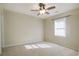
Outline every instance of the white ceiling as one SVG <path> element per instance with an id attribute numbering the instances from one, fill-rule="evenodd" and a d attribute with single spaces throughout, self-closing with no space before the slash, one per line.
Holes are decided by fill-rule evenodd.
<path id="1" fill-rule="evenodd" d="M 51 13 L 48 15 L 43 15 L 37 16 L 37 13 L 39 12 L 33 11 L 30 10 L 34 9 L 38 9 L 38 3 L 5 3 L 0 5 L 3 5 L 3 7 L 9 10 L 10 10 L 22 13 L 33 16 L 41 18 L 43 18 L 43 19 L 48 17 L 53 16 L 57 14 L 62 13 L 68 11 L 72 9 L 78 8 L 79 6 L 79 4 L 77 3 L 49 3 L 51 4 L 47 3 L 49 4 L 46 3 L 46 7 L 52 6 L 55 5 L 56 7 L 56 9 L 53 9 L 47 12 Z"/>

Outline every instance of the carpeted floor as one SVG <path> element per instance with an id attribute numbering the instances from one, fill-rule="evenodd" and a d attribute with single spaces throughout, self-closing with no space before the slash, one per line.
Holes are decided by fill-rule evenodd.
<path id="1" fill-rule="evenodd" d="M 71 49 L 63 47 L 59 45 L 51 43 L 45 42 L 41 42 L 37 43 L 31 44 L 26 45 L 28 44 L 24 45 L 20 45 L 12 47 L 4 48 L 3 50 L 3 54 L 1 55 L 6 56 L 73 56 L 77 55 L 77 52 Z"/>

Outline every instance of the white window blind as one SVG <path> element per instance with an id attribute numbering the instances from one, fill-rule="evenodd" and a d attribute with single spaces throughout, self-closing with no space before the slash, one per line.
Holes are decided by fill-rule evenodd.
<path id="1" fill-rule="evenodd" d="M 54 29 L 55 31 L 54 32 L 55 36 L 64 36 L 65 38 L 66 34 L 66 18 L 61 18 L 54 21 Z"/>

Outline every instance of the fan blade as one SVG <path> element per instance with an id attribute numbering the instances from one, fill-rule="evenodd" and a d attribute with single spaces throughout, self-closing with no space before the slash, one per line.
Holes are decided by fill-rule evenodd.
<path id="1" fill-rule="evenodd" d="M 46 10 L 54 9 L 56 7 L 54 6 L 50 6 L 52 7 L 48 7 Z"/>
<path id="2" fill-rule="evenodd" d="M 47 14 L 51 14 L 49 12 L 45 12 Z"/>
<path id="3" fill-rule="evenodd" d="M 40 11 L 38 10 L 30 10 L 33 11 Z"/>

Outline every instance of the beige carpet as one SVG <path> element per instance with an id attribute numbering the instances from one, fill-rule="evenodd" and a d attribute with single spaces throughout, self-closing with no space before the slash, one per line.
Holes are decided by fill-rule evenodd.
<path id="1" fill-rule="evenodd" d="M 26 45 L 21 45 L 13 47 L 4 48 L 3 50 L 3 54 L 1 55 L 8 56 L 73 56 L 77 55 L 77 52 L 71 49 L 60 46 L 56 44 L 45 42 L 40 42 L 38 43 Z"/>

